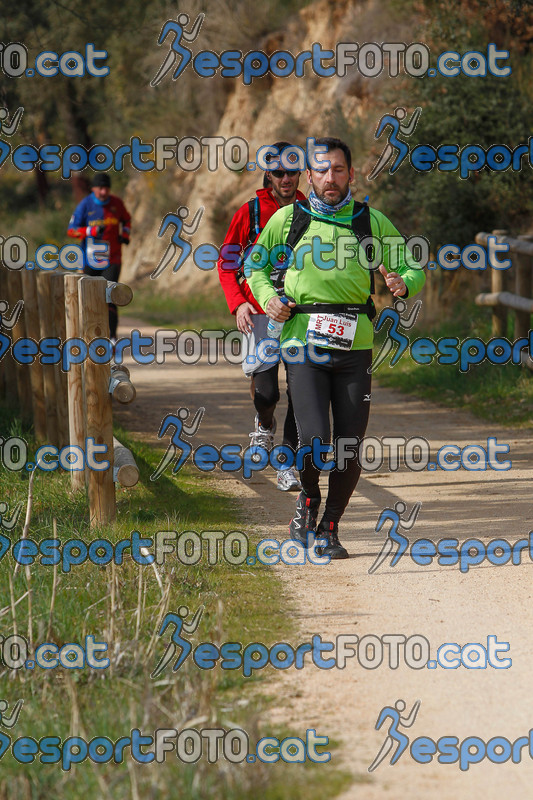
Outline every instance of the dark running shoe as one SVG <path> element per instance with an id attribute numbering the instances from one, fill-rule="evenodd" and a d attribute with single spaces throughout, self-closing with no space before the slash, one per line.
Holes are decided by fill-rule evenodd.
<path id="1" fill-rule="evenodd" d="M 305 547 L 313 545 L 317 522 L 318 509 L 321 501 L 307 496 L 302 491 L 298 497 L 296 506 L 295 515 L 291 521 L 289 527 L 289 531 L 292 539 L 299 542 Z M 312 536 L 308 537 L 311 532 Z M 308 543 L 311 539 L 311 544 Z"/>
<path id="2" fill-rule="evenodd" d="M 327 545 L 316 545 L 316 552 L 319 557 L 324 556 L 330 556 L 331 559 L 344 559 L 350 557 L 347 551 L 340 543 L 338 537 L 338 524 L 333 522 L 326 522 L 322 521 L 319 525 L 316 531 L 316 539 L 327 539 Z"/>

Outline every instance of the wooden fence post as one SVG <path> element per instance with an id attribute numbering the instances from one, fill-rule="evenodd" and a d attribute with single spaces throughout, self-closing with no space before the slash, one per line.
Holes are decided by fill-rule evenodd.
<path id="1" fill-rule="evenodd" d="M 68 394 L 68 375 L 63 369 L 62 359 L 58 364 L 54 365 L 54 373 L 56 389 L 56 404 L 58 443 L 59 450 L 66 447 L 69 441 Z M 65 272 L 56 270 L 47 277 L 51 284 L 51 289 L 53 324 L 53 335 L 58 338 L 64 344 L 66 338 L 64 279 Z"/>
<path id="2" fill-rule="evenodd" d="M 37 355 L 29 368 L 32 398 L 34 430 L 36 439 L 40 442 L 45 442 L 47 434 L 43 378 L 43 368 Z M 40 327 L 37 288 L 37 272 L 24 269 L 21 274 L 24 300 L 24 312 L 26 328 L 26 335 L 37 343 L 40 338 Z"/>
<path id="3" fill-rule="evenodd" d="M 496 337 L 507 337 L 507 309 L 502 305 L 498 304 L 493 307 L 492 316 L 492 334 Z M 505 283 L 506 285 L 505 271 L 493 269 L 491 275 L 491 293 L 502 292 L 506 290 Z M 497 242 L 501 243 L 509 231 L 502 229 L 493 230 L 492 234 L 497 237 Z"/>
<path id="4" fill-rule="evenodd" d="M 47 434 L 46 438 L 48 443 L 57 447 L 59 443 L 57 419 L 55 368 L 52 364 L 42 364 Z M 40 335 L 41 339 L 54 336 L 53 327 L 52 296 L 52 284 L 46 272 L 39 272 L 37 279 L 37 286 L 40 327 Z"/>
<path id="5" fill-rule="evenodd" d="M 516 260 L 515 293 L 520 296 L 528 298 L 532 297 L 532 271 L 533 263 L 531 257 L 525 254 L 517 253 L 515 256 Z M 517 311 L 515 317 L 515 323 L 514 334 L 515 340 L 523 337 L 527 338 L 529 334 L 531 318 L 531 313 Z M 518 235 L 518 240 L 533 242 L 533 234 Z"/>
<path id="6" fill-rule="evenodd" d="M 113 448 L 112 405 L 109 392 L 110 364 L 97 364 L 87 358 L 84 369 L 87 422 L 87 438 L 92 438 L 97 445 L 106 445 L 106 452 L 96 460 L 109 460 L 109 467 L 105 470 L 88 470 L 89 506 L 91 527 L 114 520 L 116 512 L 113 472 L 114 459 Z M 94 338 L 109 337 L 108 310 L 106 300 L 106 290 L 107 282 L 104 278 L 83 276 L 78 281 L 79 300 L 82 335 L 88 345 Z"/>
<path id="7" fill-rule="evenodd" d="M 71 364 L 67 375 L 68 387 L 68 401 L 69 439 L 72 446 L 80 447 L 85 451 L 86 430 L 85 423 L 85 398 L 83 386 L 83 366 L 81 362 L 77 364 Z M 66 338 L 81 338 L 80 315 L 79 309 L 78 286 L 81 274 L 65 274 L 64 279 Z M 88 469 L 71 471 L 71 485 L 73 492 L 85 487 Z"/>

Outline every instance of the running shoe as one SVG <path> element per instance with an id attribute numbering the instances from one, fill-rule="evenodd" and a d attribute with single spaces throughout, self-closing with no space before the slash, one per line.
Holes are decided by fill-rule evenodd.
<path id="1" fill-rule="evenodd" d="M 274 443 L 274 435 L 277 427 L 275 417 L 273 419 L 271 428 L 264 428 L 259 422 L 258 414 L 255 418 L 255 430 L 249 434 L 250 438 L 250 447 L 261 447 L 265 449 L 269 452 L 272 448 Z"/>
<path id="2" fill-rule="evenodd" d="M 349 558 L 349 554 L 339 541 L 338 536 L 338 524 L 333 522 L 327 522 L 321 521 L 316 531 L 316 539 L 327 539 L 327 545 L 316 545 L 316 553 L 319 557 L 329 555 L 331 559 L 342 559 Z"/>
<path id="3" fill-rule="evenodd" d="M 289 527 L 289 531 L 292 539 L 301 543 L 306 549 L 309 545 L 309 533 L 316 534 L 317 516 L 320 503 L 319 499 L 307 497 L 303 491 L 298 496 L 296 507 L 295 515 L 291 521 Z"/>
<path id="4" fill-rule="evenodd" d="M 282 491 L 300 491 L 302 487 L 299 480 L 296 475 L 294 468 L 290 468 L 283 470 L 278 470 L 277 475 L 277 488 Z"/>

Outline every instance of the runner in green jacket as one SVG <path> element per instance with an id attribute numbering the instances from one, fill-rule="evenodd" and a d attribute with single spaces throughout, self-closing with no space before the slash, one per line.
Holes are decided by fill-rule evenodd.
<path id="1" fill-rule="evenodd" d="M 269 316 L 277 322 L 285 322 L 280 338 L 282 358 L 291 344 L 319 340 L 322 344 L 313 348 L 316 357 L 306 357 L 303 363 L 288 363 L 288 376 L 299 436 L 299 446 L 310 446 L 317 436 L 324 445 L 330 443 L 329 410 L 332 406 L 334 444 L 340 438 L 363 440 L 369 416 L 373 333 L 372 322 L 367 313 L 371 284 L 369 263 L 364 246 L 360 245 L 351 228 L 353 216 L 366 210 L 358 203 L 356 213 L 349 186 L 354 176 L 349 147 L 337 138 L 316 139 L 316 145 L 326 145 L 328 152 L 316 155 L 316 162 L 330 162 L 323 170 L 307 169 L 307 179 L 313 190 L 310 195 L 310 225 L 294 248 L 293 257 L 285 276 L 284 294 L 291 301 L 285 306 L 268 277 L 288 237 L 295 206 L 287 206 L 276 212 L 267 223 L 245 265 L 248 283 L 257 301 Z M 303 461 L 300 477 L 303 489 L 290 528 L 293 537 L 310 546 L 309 533 L 328 542 L 316 551 L 334 558 L 347 558 L 348 553 L 338 540 L 338 524 L 356 486 L 361 470 L 356 453 L 340 471 L 336 466 L 330 470 L 328 493 L 321 523 L 316 525 L 321 498 L 319 486 L 321 461 L 308 452 Z M 425 274 L 410 252 L 396 228 L 381 212 L 370 208 L 370 228 L 376 250 L 373 263 L 381 263 L 379 269 L 394 297 L 413 296 L 424 286 Z M 342 306 L 360 304 L 365 308 L 356 315 Z M 327 304 L 314 313 L 307 306 L 314 303 Z M 299 311 L 290 320 L 291 309 Z"/>

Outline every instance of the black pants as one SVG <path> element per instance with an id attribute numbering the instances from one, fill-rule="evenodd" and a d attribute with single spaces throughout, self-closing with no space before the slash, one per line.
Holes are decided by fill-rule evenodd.
<path id="1" fill-rule="evenodd" d="M 254 405 L 258 414 L 260 424 L 267 428 L 271 428 L 275 408 L 280 398 L 278 375 L 279 362 L 267 370 L 253 374 L 254 384 Z M 298 439 L 295 419 L 289 387 L 287 386 L 288 407 L 284 425 L 283 444 L 291 448 L 295 451 Z"/>
<path id="2" fill-rule="evenodd" d="M 114 282 L 118 282 L 121 269 L 121 264 L 111 264 L 103 270 L 95 269 L 89 266 L 85 266 L 83 271 L 87 276 L 104 277 L 107 281 Z M 115 304 L 109 303 L 108 306 L 109 317 L 110 337 L 116 338 L 118 322 L 118 310 Z"/>
<path id="3" fill-rule="evenodd" d="M 372 359 L 372 350 L 357 350 L 347 351 L 315 347 L 317 354 L 327 353 L 331 355 L 329 362 L 324 364 L 314 363 L 307 358 L 304 364 L 287 364 L 289 386 L 292 398 L 298 433 L 298 444 L 310 446 L 314 437 L 319 437 L 324 445 L 331 441 L 329 411 L 331 406 L 333 421 L 333 444 L 340 437 L 363 439 L 368 421 L 370 405 L 371 376 L 368 372 Z M 359 479 L 361 469 L 357 455 L 346 462 L 344 470 L 340 470 L 336 467 L 330 471 L 328 492 L 323 518 L 328 522 L 339 522 Z M 308 497 L 320 500 L 319 478 L 321 469 L 313 463 L 312 454 L 307 454 L 304 459 L 300 475 L 303 490 Z"/>

